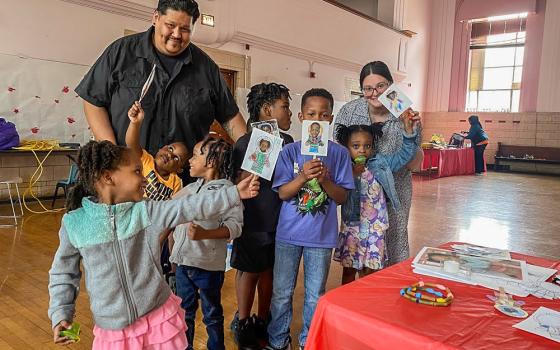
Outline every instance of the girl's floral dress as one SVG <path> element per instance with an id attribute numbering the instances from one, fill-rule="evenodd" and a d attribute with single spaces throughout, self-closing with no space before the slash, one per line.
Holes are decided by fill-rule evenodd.
<path id="1" fill-rule="evenodd" d="M 386 266 L 387 258 L 385 246 L 385 233 L 389 226 L 386 200 L 381 186 L 370 171 L 366 169 L 361 175 L 360 198 L 360 222 L 342 222 L 341 231 L 339 235 L 338 245 L 335 249 L 334 260 L 341 262 L 343 267 L 348 267 L 360 270 L 366 268 L 377 270 L 381 269 Z"/>

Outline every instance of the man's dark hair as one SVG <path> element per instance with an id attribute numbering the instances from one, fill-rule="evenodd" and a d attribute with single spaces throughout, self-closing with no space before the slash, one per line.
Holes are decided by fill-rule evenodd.
<path id="1" fill-rule="evenodd" d="M 167 10 L 169 9 L 177 11 L 181 11 L 185 12 L 192 17 L 192 22 L 194 25 L 200 16 L 200 13 L 197 2 L 194 0 L 158 0 L 157 10 L 161 15 L 165 15 Z"/>
<path id="2" fill-rule="evenodd" d="M 301 104 L 301 108 L 302 112 L 307 99 L 313 97 L 322 97 L 328 100 L 330 104 L 330 106 L 331 114 L 334 107 L 334 99 L 331 93 L 325 89 L 321 88 L 314 88 L 305 92 L 303 96 L 302 97 Z"/>

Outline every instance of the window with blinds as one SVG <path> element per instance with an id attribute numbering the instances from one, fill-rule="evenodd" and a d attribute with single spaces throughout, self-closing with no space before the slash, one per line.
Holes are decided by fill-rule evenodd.
<path id="1" fill-rule="evenodd" d="M 519 112 L 519 107 L 525 39 L 526 13 L 504 16 L 471 21 L 470 57 L 468 85 L 466 102 L 466 111 L 479 112 Z"/>

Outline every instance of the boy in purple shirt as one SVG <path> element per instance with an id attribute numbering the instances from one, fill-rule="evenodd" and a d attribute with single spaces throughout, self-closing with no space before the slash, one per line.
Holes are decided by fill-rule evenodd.
<path id="1" fill-rule="evenodd" d="M 354 188 L 350 159 L 347 149 L 329 140 L 328 156 L 315 159 L 311 156 L 301 154 L 301 141 L 286 145 L 282 150 L 277 163 L 272 187 L 283 201 L 276 233 L 276 239 L 271 321 L 268 328 L 270 345 L 266 349 L 291 349 L 290 326 L 292 315 L 292 300 L 301 258 L 303 255 L 305 290 L 303 318 L 303 327 L 299 337 L 299 345 L 303 348 L 318 299 L 324 293 L 333 249 L 337 244 L 338 224 L 336 207 L 346 201 L 347 191 Z M 299 120 L 326 121 L 332 122 L 333 96 L 324 89 L 311 89 L 303 95 Z"/>

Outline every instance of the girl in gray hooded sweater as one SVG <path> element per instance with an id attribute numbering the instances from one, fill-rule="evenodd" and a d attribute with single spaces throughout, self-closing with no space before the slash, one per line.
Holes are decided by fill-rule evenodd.
<path id="1" fill-rule="evenodd" d="M 144 200 L 143 195 L 146 182 L 142 174 L 142 164 L 139 157 L 125 147 L 114 145 L 107 141 L 91 141 L 80 150 L 78 158 L 79 177 L 77 184 L 70 193 L 67 205 L 68 213 L 64 215 L 59 235 L 60 241 L 50 272 L 49 290 L 50 300 L 48 313 L 52 323 L 55 344 L 67 344 L 73 341 L 59 332 L 70 328 L 74 317 L 76 299 L 78 295 L 81 277 L 80 261 L 87 277 L 85 281 L 95 322 L 93 349 L 139 349 L 151 346 L 178 349 L 186 347 L 184 314 L 180 307 L 180 299 L 173 295 L 163 278 L 159 261 L 159 234 L 165 229 L 195 220 L 204 220 L 227 213 L 233 207 L 240 205 L 240 199 L 255 197 L 258 192 L 259 184 L 255 178 L 214 192 L 165 201 Z"/>
<path id="2" fill-rule="evenodd" d="M 223 309 L 221 303 L 221 290 L 224 280 L 224 272 L 226 265 L 227 242 L 240 236 L 243 223 L 243 207 L 240 203 L 221 215 L 203 220 L 195 220 L 191 223 L 178 226 L 174 233 L 174 243 L 170 261 L 177 264 L 176 275 L 177 294 L 182 300 L 181 304 L 186 314 L 185 318 L 187 326 L 187 338 L 190 345 L 187 349 L 192 349 L 196 314 L 199 298 L 202 305 L 203 320 L 208 334 L 207 349 L 212 350 L 224 350 L 224 322 Z M 176 194 L 174 198 L 192 195 L 196 193 L 216 193 L 235 186 L 230 180 L 233 174 L 232 155 L 232 146 L 219 137 L 209 134 L 205 139 L 195 145 L 192 157 L 189 161 L 190 167 L 190 175 L 199 179 L 194 183 L 190 184 Z"/>

